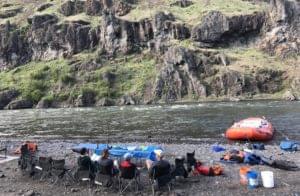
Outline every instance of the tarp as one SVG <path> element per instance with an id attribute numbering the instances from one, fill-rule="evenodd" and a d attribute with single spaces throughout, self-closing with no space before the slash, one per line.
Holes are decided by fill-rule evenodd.
<path id="1" fill-rule="evenodd" d="M 73 150 L 78 150 L 84 148 L 86 148 L 91 151 L 98 155 L 101 155 L 103 150 L 105 149 L 109 149 L 110 155 L 114 156 L 115 157 L 121 157 L 126 153 L 128 152 L 132 154 L 134 158 L 147 158 L 150 154 L 154 152 L 154 150 L 161 149 L 163 149 L 159 146 L 155 146 L 151 145 L 147 146 L 137 146 L 117 145 L 97 144 L 86 143 L 82 143 L 78 145 L 74 147 L 73 146 Z"/>

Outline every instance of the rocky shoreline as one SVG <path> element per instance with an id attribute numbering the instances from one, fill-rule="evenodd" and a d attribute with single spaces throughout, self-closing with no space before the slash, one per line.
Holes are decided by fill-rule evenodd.
<path id="1" fill-rule="evenodd" d="M 175 156 L 184 155 L 188 152 L 196 151 L 196 158 L 208 165 L 217 163 L 222 165 L 225 169 L 224 175 L 215 177 L 208 177 L 204 176 L 192 177 L 184 182 L 176 183 L 171 195 L 271 195 L 297 195 L 300 193 L 299 184 L 299 172 L 284 171 L 261 165 L 251 167 L 258 171 L 269 170 L 274 172 L 276 188 L 268 189 L 261 187 L 254 190 L 250 190 L 239 184 L 239 169 L 243 164 L 239 165 L 235 164 L 224 164 L 218 162 L 222 153 L 214 153 L 211 149 L 212 144 L 203 142 L 196 144 L 171 144 L 159 143 L 166 151 L 167 159 L 173 160 Z M 94 190 L 89 190 L 84 187 L 71 186 L 66 188 L 62 185 L 53 186 L 48 183 L 30 179 L 26 176 L 22 176 L 17 169 L 17 161 L 12 162 L 1 165 L 1 172 L 6 176 L 0 179 L 0 184 L 1 188 L 0 195 L 31 195 L 32 191 L 36 195 L 40 195 L 44 196 L 51 195 L 85 195 L 89 193 L 93 195 L 119 195 L 115 190 L 98 190 L 97 194 Z M 77 156 L 70 149 L 73 145 L 83 141 L 77 140 L 70 140 L 66 141 L 58 140 L 53 141 L 49 140 L 39 141 L 39 154 L 43 155 L 52 156 L 56 158 L 66 158 L 68 165 L 74 165 Z M 281 151 L 275 143 L 274 145 L 266 145 L 266 150 L 261 152 L 267 157 L 271 156 L 275 159 L 280 159 L 293 161 L 300 166 L 299 152 L 292 153 Z M 221 145 L 228 150 L 233 149 L 244 149 L 248 145 L 244 143 L 234 143 L 222 142 Z M 143 190 L 137 195 L 149 195 L 151 191 L 146 181 L 143 181 L 144 185 Z M 8 142 L 11 150 L 19 145 L 21 141 Z M 146 145 L 151 143 L 126 143 L 132 145 Z M 146 173 L 142 172 L 142 179 L 146 179 Z M 135 195 L 129 192 L 125 195 Z M 168 195 L 166 192 L 161 195 Z"/>

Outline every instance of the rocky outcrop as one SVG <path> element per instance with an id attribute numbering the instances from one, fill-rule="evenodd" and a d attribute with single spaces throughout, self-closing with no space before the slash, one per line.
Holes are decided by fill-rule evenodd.
<path id="1" fill-rule="evenodd" d="M 80 94 L 75 102 L 75 106 L 80 107 L 87 107 L 94 106 L 96 102 L 96 93 L 92 90 L 87 89 L 87 90 L 82 91 L 81 96 Z"/>
<path id="2" fill-rule="evenodd" d="M 190 50 L 180 47 L 174 47 L 169 49 L 166 53 L 164 57 L 164 66 L 161 70 L 156 81 L 154 89 L 154 99 L 157 100 L 163 99 L 167 102 L 171 102 L 182 99 L 184 97 L 190 95 L 194 95 L 198 97 L 207 97 L 207 89 L 204 83 L 203 79 L 203 75 L 209 75 L 211 72 L 208 61 L 208 59 L 206 56 L 202 57 L 197 55 L 195 51 Z"/>
<path id="3" fill-rule="evenodd" d="M 0 109 L 2 109 L 7 105 L 14 99 L 19 96 L 20 93 L 16 90 L 12 89 L 14 90 L 8 90 L 0 92 Z"/>
<path id="4" fill-rule="evenodd" d="M 283 71 L 267 69 L 261 69 L 256 73 L 255 78 L 257 82 L 257 86 L 259 90 L 260 93 L 269 93 L 271 94 L 279 91 L 282 90 L 282 84 L 284 77 L 284 73 Z"/>
<path id="5" fill-rule="evenodd" d="M 103 98 L 99 100 L 96 104 L 96 106 L 102 106 L 100 107 L 110 106 L 114 106 L 116 104 L 114 100 L 109 98 Z"/>
<path id="6" fill-rule="evenodd" d="M 69 0 L 65 2 L 61 5 L 60 11 L 63 15 L 68 16 L 75 15 L 81 13 L 85 11 L 85 3 L 86 5 L 85 1 L 79 0 Z"/>
<path id="7" fill-rule="evenodd" d="M 3 19 L 13 17 L 17 15 L 21 12 L 22 12 L 23 9 L 21 8 L 16 8 L 12 9 L 9 9 L 4 11 L 0 11 L 0 19 Z"/>
<path id="8" fill-rule="evenodd" d="M 122 96 L 118 102 L 118 105 L 136 105 L 137 103 L 137 102 L 132 96 L 128 95 L 124 95 L 123 98 Z"/>
<path id="9" fill-rule="evenodd" d="M 271 23 L 271 27 L 262 41 L 260 45 L 261 49 L 267 52 L 271 55 L 275 55 L 282 58 L 286 58 L 290 56 L 295 56 L 300 54 L 300 2 L 293 0 L 270 0 L 271 8 L 269 19 L 269 23 Z"/>
<path id="10" fill-rule="evenodd" d="M 221 43 L 226 43 L 230 42 L 232 38 L 236 38 L 246 36 L 251 33 L 258 33 L 262 27 L 264 23 L 265 19 L 264 13 L 256 13 L 249 15 L 242 15 L 238 16 L 228 17 L 218 11 L 211 11 L 205 16 L 203 18 L 200 24 L 195 26 L 192 30 L 192 39 L 195 41 L 203 44 L 203 46 L 214 46 Z"/>
<path id="11" fill-rule="evenodd" d="M 295 95 L 289 90 L 284 93 L 282 98 L 285 100 L 290 101 L 296 101 L 297 99 Z"/>
<path id="12" fill-rule="evenodd" d="M 29 61 L 30 59 L 30 51 L 29 46 L 27 42 L 27 39 L 23 33 L 19 30 L 17 28 L 15 25 L 11 25 L 8 21 L 5 25 L 0 25 L 0 71 L 3 70 L 12 68 L 25 63 Z"/>
<path id="13" fill-rule="evenodd" d="M 32 108 L 33 106 L 33 105 L 32 101 L 23 99 L 22 100 L 18 100 L 10 102 L 6 107 L 8 108 L 6 109 L 12 109 L 10 110 L 17 109 L 23 109 Z"/>

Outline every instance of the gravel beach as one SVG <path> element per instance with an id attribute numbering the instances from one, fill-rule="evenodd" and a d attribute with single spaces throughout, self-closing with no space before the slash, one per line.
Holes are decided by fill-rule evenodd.
<path id="1" fill-rule="evenodd" d="M 196 158 L 207 165 L 220 164 L 224 167 L 224 175 L 215 177 L 201 176 L 194 176 L 182 181 L 175 182 L 172 192 L 163 191 L 158 194 L 163 195 L 254 195 L 291 195 L 296 196 L 300 195 L 300 172 L 287 171 L 276 169 L 263 165 L 259 165 L 251 166 L 251 168 L 257 171 L 269 170 L 274 172 L 275 188 L 271 189 L 267 189 L 261 186 L 253 190 L 249 190 L 246 186 L 240 185 L 239 178 L 239 168 L 245 164 L 225 164 L 219 162 L 220 158 L 224 152 L 214 153 L 211 149 L 213 144 L 205 142 L 200 142 L 197 144 L 147 143 L 127 143 L 130 145 L 146 145 L 150 144 L 161 145 L 164 149 L 166 153 L 166 158 L 172 162 L 175 156 L 184 155 L 188 152 L 196 151 Z M 47 196 L 58 195 L 72 195 L 76 196 L 93 195 L 118 195 L 117 190 L 111 189 L 98 189 L 94 188 L 90 189 L 83 185 L 79 186 L 75 184 L 65 187 L 62 182 L 54 186 L 47 181 L 40 181 L 21 174 L 17 164 L 17 159 L 0 165 L 0 195 L 7 196 L 24 195 L 28 196 L 37 195 Z M 77 140 L 70 140 L 66 141 L 60 140 L 38 140 L 39 150 L 39 155 L 46 156 L 51 156 L 54 158 L 65 158 L 69 167 L 75 166 L 77 155 L 71 151 L 71 147 L 83 141 Z M 279 159 L 293 161 L 300 166 L 300 151 L 292 153 L 281 151 L 278 145 L 273 144 L 271 145 L 266 145 L 266 150 L 260 152 L 268 157 L 272 156 L 275 159 Z M 136 194 L 131 191 L 126 192 L 125 195 L 151 195 L 151 189 L 147 179 L 147 171 L 142 170 L 141 178 L 142 184 L 142 190 Z M 225 143 L 218 144 L 222 146 L 228 150 L 233 149 L 242 149 L 247 148 L 247 143 L 235 143 L 231 144 Z M 18 140 L 10 141 L 6 140 L 1 142 L 2 144 L 5 142 L 9 150 L 10 155 L 23 141 Z"/>

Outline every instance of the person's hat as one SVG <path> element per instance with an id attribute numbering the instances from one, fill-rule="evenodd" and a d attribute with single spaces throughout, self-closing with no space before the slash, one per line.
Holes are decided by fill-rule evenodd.
<path id="1" fill-rule="evenodd" d="M 160 149 L 156 149 L 155 151 L 154 149 L 154 152 L 157 156 L 162 157 L 164 156 L 164 152 Z"/>
<path id="2" fill-rule="evenodd" d="M 130 153 L 125 153 L 123 157 L 125 160 L 130 160 L 132 158 L 132 154 Z"/>

